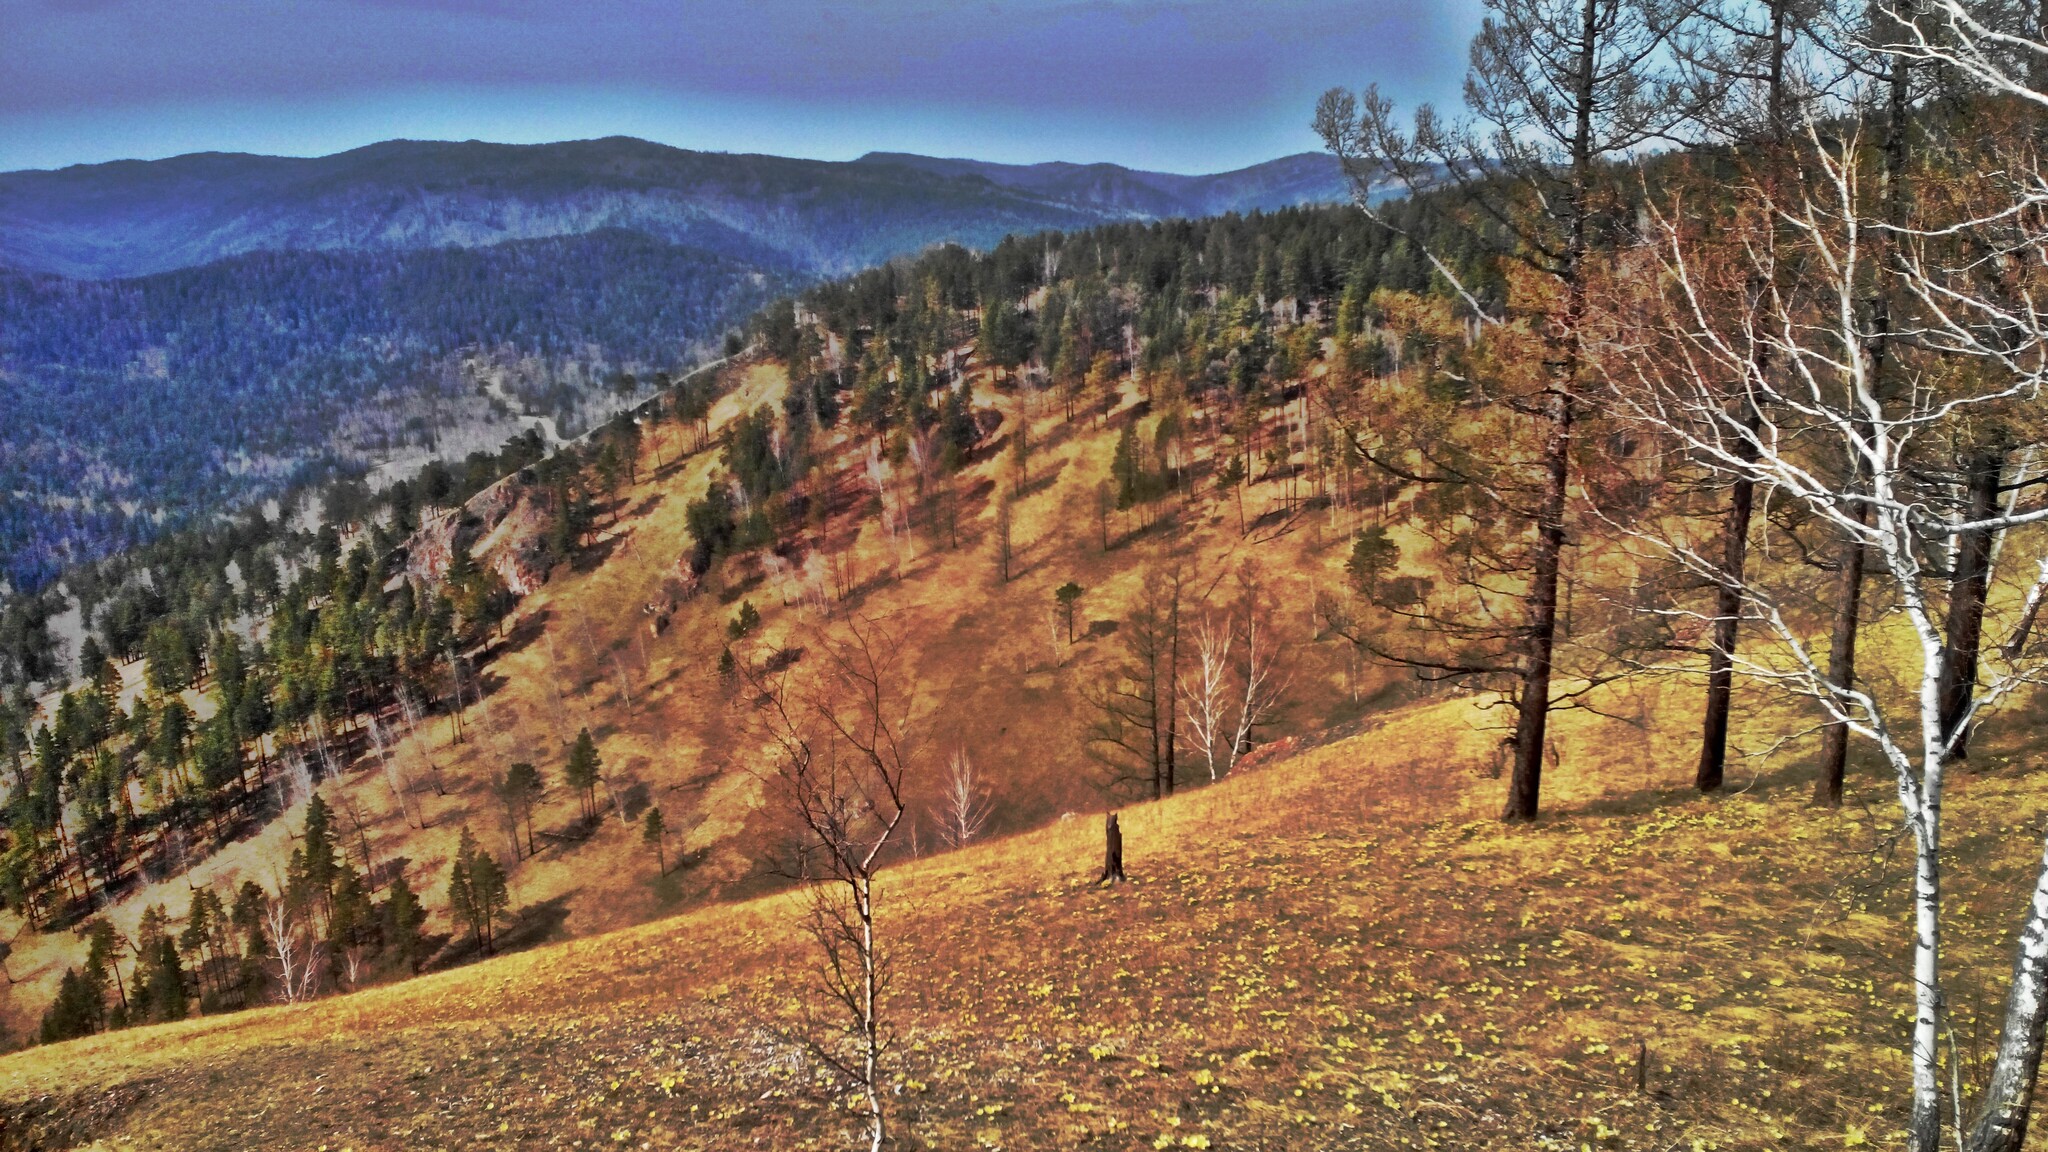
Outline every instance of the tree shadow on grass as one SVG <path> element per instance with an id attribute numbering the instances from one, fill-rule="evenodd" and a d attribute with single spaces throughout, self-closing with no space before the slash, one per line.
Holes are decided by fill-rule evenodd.
<path id="1" fill-rule="evenodd" d="M 576 550 L 569 563 L 571 570 L 579 574 L 588 574 L 602 567 L 616 550 L 624 536 L 615 534 L 599 542 L 590 544 Z"/>
<path id="2" fill-rule="evenodd" d="M 1039 494 L 1051 488 L 1065 471 L 1068 462 L 1063 459 L 1050 468 L 1034 469 L 1031 479 L 1018 490 L 1014 492 L 1014 497 L 1018 499 Z"/>
<path id="3" fill-rule="evenodd" d="M 447 969 L 536 946 L 563 937 L 570 903 L 580 890 L 571 890 L 544 901 L 518 908 L 497 926 L 489 948 L 483 946 L 474 932 L 465 924 L 455 933 L 425 938 L 426 952 L 431 958 L 422 971 Z"/>
<path id="4" fill-rule="evenodd" d="M 499 953 L 519 950 L 545 944 L 564 937 L 566 921 L 570 913 L 570 903 L 578 890 L 573 890 L 540 902 L 524 906 L 517 911 L 512 922 L 500 928 L 495 944 Z"/>
<path id="5" fill-rule="evenodd" d="M 1731 754 L 1725 787 L 1713 794 L 1701 794 L 1682 779 L 1657 780 L 1631 790 L 1600 795 L 1565 809 L 1574 814 L 1599 817 L 1646 816 L 1691 804 L 1720 803 L 1739 798 L 1758 799 L 1769 797 L 1804 804 L 1813 791 L 1819 768 L 1813 758 L 1801 757 L 1758 771 Z M 1875 755 L 1852 754 L 1846 773 L 1845 807 L 1852 807 L 1867 799 L 1885 803 L 1893 798 L 1890 771 Z"/>
<path id="6" fill-rule="evenodd" d="M 523 617 L 498 644 L 488 652 L 489 659 L 496 659 L 522 651 L 541 638 L 553 617 L 553 609 L 542 608 Z"/>

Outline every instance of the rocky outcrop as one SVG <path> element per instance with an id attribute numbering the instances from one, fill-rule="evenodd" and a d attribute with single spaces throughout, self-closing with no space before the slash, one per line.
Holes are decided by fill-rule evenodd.
<path id="1" fill-rule="evenodd" d="M 546 582 L 551 563 L 546 539 L 554 511 L 552 493 L 527 481 L 523 473 L 509 476 L 479 493 L 462 507 L 442 512 L 425 521 L 403 544 L 403 564 L 399 566 L 407 579 L 430 586 L 442 582 L 457 548 L 466 549 L 479 565 L 495 571 L 515 595 L 527 596 Z"/>

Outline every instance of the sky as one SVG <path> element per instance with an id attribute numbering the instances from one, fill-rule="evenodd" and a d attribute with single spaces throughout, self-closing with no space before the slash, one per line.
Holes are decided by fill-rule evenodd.
<path id="1" fill-rule="evenodd" d="M 317 156 L 386 139 L 479 139 L 519 144 L 626 134 L 683 147 L 839 160 L 882 149 L 1013 162 L 1065 159 L 1183 172 L 1223 171 L 1319 146 L 1306 124 L 1321 90 L 1375 82 L 1401 102 L 1456 103 L 1479 0 L 963 0 L 309 0 L 0 0 L 0 171 L 214 150 Z"/>

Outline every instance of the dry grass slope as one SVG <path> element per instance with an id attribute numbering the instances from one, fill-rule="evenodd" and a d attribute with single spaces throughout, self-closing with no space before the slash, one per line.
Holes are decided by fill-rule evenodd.
<path id="1" fill-rule="evenodd" d="M 1471 772 L 1485 750 L 1467 703 L 1450 700 L 1399 710 L 1360 735 L 1124 815 L 1134 884 L 1095 889 L 1099 827 L 1084 819 L 906 864 L 887 873 L 882 922 L 895 945 L 896 1115 L 904 1147 L 1720 1149 L 1883 1147 L 1893 1143 L 1906 1074 L 1902 870 L 1883 850 L 1891 828 L 1878 780 L 1851 781 L 1871 809 L 1807 809 L 1802 779 L 1768 772 L 1722 800 L 1638 786 L 1646 773 L 1664 778 L 1685 733 L 1657 728 L 1618 742 L 1612 724 L 1566 720 L 1551 817 L 1530 829 L 1495 824 L 1498 785 Z M 788 896 L 766 896 L 295 1009 L 274 1009 L 32 1050 L 0 1063 L 8 1139 L 130 1148 L 825 1148 L 845 1146 L 853 1121 L 821 1100 L 781 1031 L 799 1020 L 812 978 Z M 1983 1051 L 2033 850 L 2022 830 L 2048 816 L 2048 782 L 2008 766 L 1971 774 L 1955 795 L 1954 1000 L 1964 1051 Z M 2025 729 L 1990 736 L 1979 765 L 2022 747 Z"/>
<path id="2" fill-rule="evenodd" d="M 464 708 L 462 741 L 445 718 L 435 718 L 393 750 L 412 786 L 404 815 L 372 756 L 322 787 L 332 806 L 355 805 L 376 861 L 399 859 L 432 913 L 427 932 L 446 943 L 438 965 L 468 960 L 465 935 L 447 916 L 442 898 L 458 834 L 465 824 L 505 860 L 523 920 L 506 942 L 513 946 L 616 930 L 706 901 L 756 895 L 775 885 L 761 867 L 778 840 L 749 749 L 738 747 L 715 671 L 727 623 L 744 599 L 762 612 L 761 641 L 799 643 L 818 615 L 801 607 L 793 583 L 740 563 L 716 570 L 709 590 L 682 604 L 666 631 L 653 635 L 647 614 L 690 545 L 685 509 L 722 470 L 716 445 L 684 456 L 685 437 L 672 426 L 644 442 L 637 482 L 623 486 L 599 524 L 594 546 L 521 603 L 497 656 L 483 668 L 483 695 Z M 1169 534 L 1119 514 L 1114 548 L 1102 551 L 1095 502 L 1121 428 L 1137 408 L 1131 394 L 1114 422 L 1066 421 L 1042 401 L 1033 422 L 1031 484 L 1014 505 L 1015 562 L 1009 582 L 998 579 L 988 546 L 997 485 L 1010 486 L 1006 444 L 1020 417 L 1016 397 L 999 397 L 1003 426 L 956 482 L 963 493 L 957 546 L 882 530 L 864 477 L 866 441 L 841 436 L 829 445 L 837 486 L 830 531 L 850 588 L 833 608 L 893 618 L 916 649 L 907 663 L 921 682 L 920 704 L 944 725 L 932 757 L 935 773 L 954 747 L 969 749 L 992 794 L 991 832 L 1012 832 L 1103 807 L 1102 771 L 1087 758 L 1081 686 L 1117 656 L 1117 637 L 1085 637 L 1059 660 L 1048 641 L 1054 589 L 1072 580 L 1084 587 L 1078 630 L 1123 617 Z M 1212 580 L 1255 555 L 1291 614 L 1283 622 L 1296 653 L 1289 706 L 1269 736 L 1309 733 L 1361 714 L 1396 676 L 1358 666 L 1339 643 L 1309 644 L 1311 589 L 1337 575 L 1357 512 L 1319 512 L 1242 537 L 1235 506 L 1205 495 L 1177 513 L 1171 535 Z M 148 904 L 183 915 L 192 883 L 228 892 L 248 878 L 275 889 L 303 814 L 297 809 L 183 874 L 131 893 L 107 914 L 130 936 Z M 78 939 L 22 931 L 9 966 L 18 983 L 0 991 L 0 1020 L 10 1037 L 31 1036 L 66 966 L 81 962 Z M 543 852 L 515 865 L 490 782 L 514 760 L 535 761 L 551 783 L 537 819 Z M 580 727 L 591 727 L 605 762 L 607 819 L 584 829 L 560 769 Z M 754 406 L 777 406 L 788 381 L 780 365 L 758 363 L 738 372 L 708 421 L 715 434 Z M 611 816 L 609 788 L 634 820 L 647 803 L 664 808 L 673 872 L 663 881 L 636 825 Z M 1253 520 L 1283 503 L 1280 480 L 1251 485 L 1245 504 Z M 936 821 L 920 813 L 918 842 L 936 844 Z"/>

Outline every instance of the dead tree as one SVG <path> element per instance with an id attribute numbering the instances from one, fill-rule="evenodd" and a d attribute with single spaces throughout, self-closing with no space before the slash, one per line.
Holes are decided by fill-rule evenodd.
<path id="1" fill-rule="evenodd" d="M 1186 579 L 1185 568 L 1177 560 L 1147 575 L 1136 607 L 1119 632 L 1126 656 L 1098 682 L 1083 688 L 1083 697 L 1095 713 L 1087 735 L 1089 754 L 1110 770 L 1110 787 L 1148 791 L 1154 800 L 1171 795 L 1177 784 L 1180 707 L 1178 700 L 1183 654 L 1182 618 Z"/>
<path id="2" fill-rule="evenodd" d="M 1105 822 L 1105 853 L 1104 866 L 1096 884 L 1118 884 L 1128 881 L 1124 868 L 1122 832 L 1118 813 L 1107 814 Z"/>

